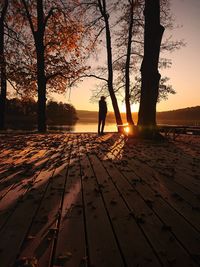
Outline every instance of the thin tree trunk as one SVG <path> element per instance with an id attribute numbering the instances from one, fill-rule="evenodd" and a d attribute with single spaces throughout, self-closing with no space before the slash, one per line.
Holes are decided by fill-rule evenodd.
<path id="1" fill-rule="evenodd" d="M 38 24 L 37 30 L 34 34 L 36 50 L 37 58 L 37 75 L 38 95 L 38 131 L 41 132 L 46 132 L 47 127 L 46 126 L 46 85 L 45 64 L 45 57 L 44 53 L 45 49 L 44 42 L 44 21 L 43 4 L 43 0 L 37 0 L 37 26 Z"/>
<path id="2" fill-rule="evenodd" d="M 126 114 L 127 121 L 130 125 L 134 125 L 133 119 L 132 118 L 130 100 L 130 63 L 131 53 L 132 39 L 133 21 L 133 14 L 134 4 L 133 0 L 132 0 L 130 4 L 130 16 L 129 27 L 128 38 L 127 51 L 127 55 L 125 69 L 125 96 Z"/>
<path id="3" fill-rule="evenodd" d="M 108 71 L 108 88 L 110 95 L 114 111 L 117 125 L 121 125 L 122 123 L 121 115 L 119 109 L 116 97 L 114 92 L 113 83 L 113 72 L 112 59 L 112 55 L 111 40 L 110 31 L 108 22 L 107 17 L 105 22 L 106 26 L 106 33 L 107 51 Z"/>
<path id="4" fill-rule="evenodd" d="M 46 78 L 45 73 L 44 54 L 44 48 L 43 41 L 41 40 L 37 42 L 37 75 L 38 95 L 38 131 L 41 132 L 45 132 L 46 130 Z"/>
<path id="5" fill-rule="evenodd" d="M 6 63 L 4 51 L 4 22 L 8 6 L 8 1 L 6 0 L 3 7 L 0 19 L 0 81 L 1 90 L 0 95 L 0 130 L 3 130 L 5 127 L 5 118 L 6 100 L 7 91 L 6 76 Z"/>
<path id="6" fill-rule="evenodd" d="M 143 61 L 141 67 L 142 83 L 141 88 L 141 95 L 139 112 L 138 117 L 138 125 L 142 127 L 155 130 L 156 126 L 156 106 L 158 97 L 159 89 L 160 74 L 158 71 L 158 67 L 160 48 L 162 38 L 164 31 L 164 27 L 160 23 L 160 0 L 145 0 L 145 8 L 144 12 L 145 18 L 144 48 L 144 56 Z"/>
<path id="7" fill-rule="evenodd" d="M 107 57 L 108 75 L 108 88 L 112 103 L 115 115 L 117 125 L 122 125 L 122 121 L 121 116 L 118 105 L 117 98 L 116 98 L 113 86 L 113 74 L 112 55 L 111 37 L 109 23 L 109 18 L 106 9 L 106 4 L 105 0 L 102 0 L 102 5 L 100 0 L 98 1 L 100 10 L 101 13 L 104 18 L 106 33 L 106 39 Z"/>
<path id="8" fill-rule="evenodd" d="M 37 114 L 38 118 L 37 120 L 38 122 L 38 131 L 41 132 L 46 132 L 47 127 L 46 126 L 46 86 L 47 80 L 46 82 L 45 67 L 45 47 L 44 42 L 45 22 L 45 18 L 43 4 L 43 0 L 37 0 L 37 30 L 34 29 L 35 27 L 32 17 L 29 11 L 28 4 L 26 0 L 21 0 L 24 6 L 29 23 L 34 39 L 36 51 L 37 59 L 37 74 L 38 106 Z"/>

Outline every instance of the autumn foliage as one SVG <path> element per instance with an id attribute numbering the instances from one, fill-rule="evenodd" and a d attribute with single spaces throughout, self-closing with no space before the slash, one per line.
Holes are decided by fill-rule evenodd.
<path id="1" fill-rule="evenodd" d="M 88 53 L 83 24 L 83 11 L 79 9 L 74 10 L 74 6 L 77 1 L 72 1 L 64 7 L 62 1 L 45 1 L 43 8 L 44 13 L 43 36 L 45 67 L 45 75 L 47 84 L 47 88 L 49 92 L 63 93 L 72 79 L 77 78 L 86 68 L 85 60 Z M 37 1 L 29 1 L 27 5 L 27 13 L 21 0 L 13 0 L 8 17 L 9 25 L 12 30 L 10 42 L 10 50 L 8 54 L 8 60 L 10 63 L 10 78 L 16 88 L 21 94 L 28 93 L 34 95 L 36 94 L 37 86 L 37 58 L 36 54 L 37 46 L 35 38 L 37 34 L 39 19 L 36 11 L 37 9 Z M 30 20 L 32 25 L 30 28 Z"/>
<path id="2" fill-rule="evenodd" d="M 11 0 L 9 4 L 7 15 L 4 24 L 7 35 L 7 39 L 5 51 L 7 66 L 7 79 L 15 90 L 22 95 L 37 96 L 38 102 L 38 131 L 46 131 L 46 102 L 48 94 L 52 92 L 63 93 L 68 90 L 73 80 L 75 80 L 88 68 L 85 62 L 91 49 L 90 40 L 84 37 L 91 34 L 89 30 L 85 31 L 84 24 L 84 10 L 77 0 L 66 1 L 62 0 L 55 1 L 49 0 L 32 0 L 28 1 L 22 0 Z"/>

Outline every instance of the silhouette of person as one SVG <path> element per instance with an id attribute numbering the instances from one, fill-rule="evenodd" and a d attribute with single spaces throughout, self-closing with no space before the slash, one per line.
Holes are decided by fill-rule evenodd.
<path id="1" fill-rule="evenodd" d="M 107 104 L 105 100 L 105 97 L 103 96 L 102 95 L 99 101 L 99 113 L 98 128 L 98 134 L 103 134 L 105 123 L 107 112 Z"/>

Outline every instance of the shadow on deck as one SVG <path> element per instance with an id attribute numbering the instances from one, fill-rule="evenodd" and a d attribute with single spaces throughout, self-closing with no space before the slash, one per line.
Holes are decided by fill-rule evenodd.
<path id="1" fill-rule="evenodd" d="M 118 134 L 110 133 L 100 137 L 95 134 L 60 134 L 38 135 L 2 135 L 0 143 L 1 153 L 0 160 L 0 266 L 39 266 L 43 267 L 54 266 L 78 266 L 131 266 L 183 266 L 200 266 L 200 188 L 199 184 L 200 176 L 200 149 L 199 136 L 188 136 L 180 135 L 176 141 L 159 143 L 128 138 Z"/>

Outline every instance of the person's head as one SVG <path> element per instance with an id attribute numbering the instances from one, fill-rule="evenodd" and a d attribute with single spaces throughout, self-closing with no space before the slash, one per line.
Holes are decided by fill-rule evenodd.
<path id="1" fill-rule="evenodd" d="M 101 96 L 101 100 L 105 100 L 107 98 L 105 96 Z"/>

